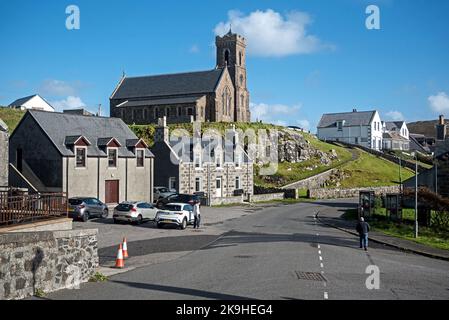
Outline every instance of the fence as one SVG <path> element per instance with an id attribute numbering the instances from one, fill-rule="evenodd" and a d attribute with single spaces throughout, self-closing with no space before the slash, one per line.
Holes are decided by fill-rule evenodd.
<path id="1" fill-rule="evenodd" d="M 29 194 L 15 195 L 9 191 L 2 191 L 0 194 L 0 227 L 5 225 L 18 224 L 29 222 L 37 220 L 58 217 L 67 217 L 67 197 L 65 193 L 42 194 Z"/>

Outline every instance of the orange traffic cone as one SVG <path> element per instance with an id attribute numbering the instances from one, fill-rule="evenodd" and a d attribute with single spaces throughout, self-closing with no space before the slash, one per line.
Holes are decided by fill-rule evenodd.
<path id="1" fill-rule="evenodd" d="M 125 237 L 123 240 L 123 258 L 126 259 L 129 257 L 127 247 L 127 241 Z"/>
<path id="2" fill-rule="evenodd" d="M 119 247 L 118 251 L 117 256 L 115 267 L 116 268 L 124 268 L 125 266 L 124 260 L 123 257 L 123 253 L 122 244 L 120 244 Z"/>

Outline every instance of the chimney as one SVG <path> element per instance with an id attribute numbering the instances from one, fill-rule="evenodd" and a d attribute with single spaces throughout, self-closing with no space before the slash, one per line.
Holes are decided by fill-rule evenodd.
<path id="1" fill-rule="evenodd" d="M 354 108 L 353 110 L 353 114 L 354 113 L 358 112 L 356 108 Z"/>
<path id="2" fill-rule="evenodd" d="M 155 143 L 161 142 L 165 142 L 168 143 L 169 141 L 169 129 L 167 125 L 167 121 L 165 115 L 163 118 L 159 118 L 158 121 L 158 125 L 155 130 L 155 132 L 154 139 Z"/>
<path id="3" fill-rule="evenodd" d="M 436 139 L 440 141 L 446 140 L 447 125 L 445 124 L 445 120 L 444 115 L 440 115 L 439 119 L 439 123 L 436 127 Z"/>

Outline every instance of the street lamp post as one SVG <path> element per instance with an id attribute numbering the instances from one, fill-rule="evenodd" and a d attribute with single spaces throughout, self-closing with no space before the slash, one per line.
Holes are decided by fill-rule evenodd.
<path id="1" fill-rule="evenodd" d="M 417 153 L 415 153 L 415 238 L 418 238 L 419 233 L 418 232 L 418 160 Z"/>

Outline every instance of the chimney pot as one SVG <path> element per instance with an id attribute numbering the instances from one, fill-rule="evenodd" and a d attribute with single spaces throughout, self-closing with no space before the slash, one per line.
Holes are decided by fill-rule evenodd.
<path id="1" fill-rule="evenodd" d="M 444 125 L 445 124 L 445 120 L 444 115 L 440 115 L 439 118 L 439 123 L 440 125 Z"/>

